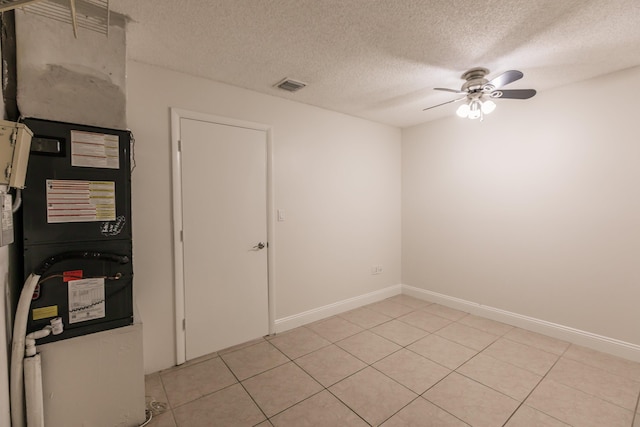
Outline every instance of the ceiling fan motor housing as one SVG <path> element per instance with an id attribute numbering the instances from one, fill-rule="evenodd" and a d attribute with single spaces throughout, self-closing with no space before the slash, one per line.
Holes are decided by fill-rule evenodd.
<path id="1" fill-rule="evenodd" d="M 475 92 L 483 90 L 488 81 L 485 77 L 489 72 L 488 68 L 480 67 L 476 67 L 469 70 L 462 74 L 461 78 L 467 81 L 462 85 L 461 91 Z"/>

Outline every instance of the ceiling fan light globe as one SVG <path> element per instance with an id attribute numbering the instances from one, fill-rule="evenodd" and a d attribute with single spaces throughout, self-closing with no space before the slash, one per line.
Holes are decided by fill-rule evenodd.
<path id="1" fill-rule="evenodd" d="M 468 117 L 469 113 L 469 105 L 465 103 L 465 104 L 460 105 L 456 111 L 456 113 L 459 117 L 464 118 Z"/>
<path id="2" fill-rule="evenodd" d="M 477 119 L 481 117 L 481 111 L 479 110 L 473 110 L 469 112 L 468 118 L 473 120 Z"/>
<path id="3" fill-rule="evenodd" d="M 482 114 L 482 102 L 476 99 L 475 99 L 470 102 L 469 107 L 468 118 L 473 120 L 476 119 L 481 118 Z"/>
<path id="4" fill-rule="evenodd" d="M 493 101 L 489 100 L 482 102 L 482 106 L 481 108 L 483 113 L 485 114 L 489 114 L 495 110 L 496 106 L 496 105 Z"/>

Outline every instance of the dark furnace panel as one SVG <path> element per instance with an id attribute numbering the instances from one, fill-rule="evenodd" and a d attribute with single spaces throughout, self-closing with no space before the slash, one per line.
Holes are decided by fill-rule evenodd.
<path id="1" fill-rule="evenodd" d="M 44 343 L 128 325 L 133 322 L 132 284 L 133 280 L 132 255 L 131 206 L 130 133 L 126 131 L 26 118 L 25 123 L 34 133 L 23 195 L 22 218 L 22 236 L 25 278 L 44 262 L 62 255 L 62 261 L 56 262 L 42 274 L 41 280 L 33 298 L 27 331 L 32 332 L 46 326 L 53 317 L 61 317 L 66 331 L 57 337 L 52 335 L 40 341 Z"/>

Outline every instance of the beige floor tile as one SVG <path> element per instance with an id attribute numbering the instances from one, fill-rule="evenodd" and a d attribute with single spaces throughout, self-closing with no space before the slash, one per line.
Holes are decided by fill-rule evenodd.
<path id="1" fill-rule="evenodd" d="M 483 331 L 494 335 L 501 336 L 505 334 L 514 328 L 513 326 L 503 323 L 489 319 L 469 314 L 458 321 L 460 323 L 465 325 L 470 326 Z"/>
<path id="2" fill-rule="evenodd" d="M 562 355 L 569 346 L 568 342 L 557 339 L 530 331 L 518 328 L 514 328 L 504 335 L 504 337 L 516 342 L 540 349 L 544 351 L 558 355 Z"/>
<path id="3" fill-rule="evenodd" d="M 336 316 L 309 324 L 308 327 L 319 335 L 331 342 L 335 342 L 356 334 L 357 333 L 363 331 L 363 328 L 340 317 Z"/>
<path id="4" fill-rule="evenodd" d="M 627 427 L 631 425 L 633 416 L 632 412 L 575 389 L 545 378 L 524 403 L 570 425 L 584 427 Z"/>
<path id="5" fill-rule="evenodd" d="M 325 347 L 331 343 L 308 328 L 300 327 L 277 336 L 269 341 L 270 343 L 275 346 L 286 355 L 292 359 L 302 356 L 320 348 Z"/>
<path id="6" fill-rule="evenodd" d="M 421 308 L 432 304 L 432 302 L 413 297 L 406 295 L 401 294 L 387 299 L 387 300 L 405 305 L 414 309 Z"/>
<path id="7" fill-rule="evenodd" d="M 450 373 L 450 370 L 426 358 L 406 349 L 403 349 L 375 363 L 373 367 L 377 369 L 416 393 L 421 394 Z"/>
<path id="8" fill-rule="evenodd" d="M 324 386 L 328 387 L 356 372 L 366 367 L 366 364 L 344 350 L 334 345 L 330 345 L 300 358 L 296 359 L 296 363 L 304 370 Z"/>
<path id="9" fill-rule="evenodd" d="M 268 336 L 266 337 L 262 337 L 243 343 L 233 346 L 227 348 L 219 351 L 217 352 L 219 356 L 220 355 L 227 354 L 244 348 L 257 344 L 264 342 L 266 338 L 267 339 L 271 337 L 272 336 Z"/>
<path id="10" fill-rule="evenodd" d="M 432 333 L 448 325 L 454 321 L 452 320 L 419 310 L 412 312 L 398 318 L 398 320 Z"/>
<path id="11" fill-rule="evenodd" d="M 422 398 L 418 398 L 412 402 L 385 422 L 381 427 L 470 427 L 469 425 Z"/>
<path id="12" fill-rule="evenodd" d="M 455 369 L 477 354 L 476 351 L 436 335 L 430 335 L 406 347 L 408 349 L 421 355 L 450 369 Z"/>
<path id="13" fill-rule="evenodd" d="M 517 408 L 520 402 L 456 373 L 453 373 L 422 395 L 428 400 L 469 424 L 475 427 L 489 427 L 502 426 Z"/>
<path id="14" fill-rule="evenodd" d="M 449 307 L 438 304 L 433 304 L 428 306 L 421 309 L 422 310 L 435 315 L 446 318 L 453 321 L 456 321 L 466 316 L 468 313 L 463 311 L 454 309 Z"/>
<path id="15" fill-rule="evenodd" d="M 278 413 L 303 400 L 322 390 L 322 386 L 295 364 L 291 362 L 260 374 L 243 381 L 243 385 L 259 406 L 269 418 Z"/>
<path id="16" fill-rule="evenodd" d="M 573 344 L 569 348 L 564 355 L 567 358 L 578 361 L 587 365 L 602 369 L 611 373 L 625 377 L 631 378 L 636 381 L 640 381 L 640 363 L 635 362 L 612 355 L 604 353 L 584 347 Z"/>
<path id="17" fill-rule="evenodd" d="M 558 359 L 558 355 L 546 352 L 530 346 L 506 339 L 502 338 L 496 341 L 488 347 L 482 353 L 484 354 L 528 370 L 536 374 L 544 376 Z"/>
<path id="18" fill-rule="evenodd" d="M 185 367 L 191 366 L 218 356 L 218 352 L 213 352 L 215 353 L 206 354 L 202 356 L 189 360 L 182 364 L 181 365 L 170 368 L 168 370 L 162 371 L 165 372 L 169 370 L 181 369 Z"/>
<path id="19" fill-rule="evenodd" d="M 371 310 L 367 308 L 362 307 L 357 309 L 346 312 L 339 315 L 340 317 L 349 321 L 363 328 L 367 329 L 378 325 L 387 321 L 391 320 L 392 318 L 381 313 L 377 311 Z"/>
<path id="20" fill-rule="evenodd" d="M 456 371 L 489 387 L 519 401 L 523 401 L 540 381 L 542 376 L 480 353 L 460 367 Z"/>
<path id="21" fill-rule="evenodd" d="M 387 316 L 394 318 L 401 316 L 410 312 L 414 310 L 414 309 L 403 304 L 386 299 L 380 302 L 368 305 L 366 308 L 379 312 Z"/>
<path id="22" fill-rule="evenodd" d="M 504 427 L 572 427 L 552 417 L 523 404 L 511 418 Z"/>
<path id="23" fill-rule="evenodd" d="M 219 357 L 217 357 L 188 367 L 160 374 L 167 396 L 170 406 L 174 408 L 221 389 L 237 382 L 235 378 Z"/>
<path id="24" fill-rule="evenodd" d="M 271 419 L 272 424 L 276 427 L 313 427 L 317 426 L 334 427 L 365 427 L 369 425 L 330 393 L 326 391 L 323 391 L 301 402 L 281 413 Z"/>
<path id="25" fill-rule="evenodd" d="M 145 400 L 147 405 L 147 409 L 151 409 L 156 416 L 163 412 L 168 408 L 168 400 L 159 373 L 148 375 L 145 376 Z"/>
<path id="26" fill-rule="evenodd" d="M 329 390 L 350 408 L 372 425 L 378 425 L 417 397 L 417 395 L 373 368 L 369 367 L 332 386 Z"/>
<path id="27" fill-rule="evenodd" d="M 499 338 L 498 336 L 484 332 L 474 328 L 458 323 L 453 323 L 436 332 L 435 334 L 454 342 L 479 351 L 485 348 Z"/>
<path id="28" fill-rule="evenodd" d="M 241 381 L 270 369 L 288 362 L 290 360 L 276 348 L 267 341 L 263 341 L 257 344 L 237 350 L 233 352 L 221 355 L 222 358 L 237 377 Z"/>
<path id="29" fill-rule="evenodd" d="M 214 425 L 227 426 L 229 427 L 254 426 L 266 418 L 240 384 L 237 384 L 206 396 L 182 406 L 174 410 L 174 414 L 178 427 L 208 427 Z"/>
<path id="30" fill-rule="evenodd" d="M 195 427 L 209 425 L 271 427 L 275 425 L 320 425 L 325 426 L 366 425 L 364 419 L 376 426 L 383 421 L 385 426 L 474 426 L 492 425 L 510 427 L 639 427 L 640 364 L 517 328 L 512 329 L 480 352 L 469 347 L 478 336 L 501 335 L 510 326 L 427 302 L 423 306 L 416 300 L 400 295 L 383 301 L 378 307 L 393 308 L 401 305 L 414 310 L 395 319 L 373 309 L 363 308 L 316 322 L 285 333 L 262 338 L 211 354 L 145 377 L 146 400 L 174 404 L 155 414 L 148 427 Z M 517 404 L 540 377 L 546 375 L 522 404 Z M 443 331 L 425 336 L 410 344 L 416 331 L 423 333 Z M 256 400 L 278 423 L 274 424 L 266 419 Z M 346 318 L 368 325 L 376 331 L 365 330 Z M 516 412 L 504 419 L 514 400 Z M 294 356 L 307 353 L 292 362 L 282 351 Z M 322 384 L 341 396 L 337 398 L 323 388 Z M 244 384 L 237 384 L 236 377 L 240 377 Z M 355 417 L 356 405 L 361 413 Z"/>
<path id="31" fill-rule="evenodd" d="M 608 372 L 598 368 L 592 367 L 576 361 L 562 357 L 551 370 L 548 374 L 546 378 L 563 384 L 582 391 L 627 409 L 634 411 L 636 407 L 638 395 L 640 392 L 640 382 L 635 381 L 627 377 L 622 377 Z"/>
<path id="32" fill-rule="evenodd" d="M 400 349 L 400 346 L 367 330 L 335 343 L 341 348 L 368 364 L 372 364 L 379 360 Z"/>
<path id="33" fill-rule="evenodd" d="M 173 414 L 171 411 L 165 413 L 154 415 L 150 423 L 145 427 L 176 427 L 176 425 Z"/>
<path id="34" fill-rule="evenodd" d="M 428 332 L 397 320 L 393 320 L 369 329 L 373 332 L 402 346 L 406 346 L 429 334 Z"/>

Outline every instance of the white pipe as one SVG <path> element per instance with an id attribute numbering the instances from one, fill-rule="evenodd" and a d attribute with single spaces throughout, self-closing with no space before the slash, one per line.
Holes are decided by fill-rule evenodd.
<path id="1" fill-rule="evenodd" d="M 35 355 L 24 359 L 24 371 L 25 393 L 27 420 L 28 427 L 44 427 L 43 391 L 41 363 L 41 357 L 39 353 Z"/>
<path id="2" fill-rule="evenodd" d="M 32 357 L 36 355 L 36 340 L 42 338 L 49 336 L 52 332 L 53 327 L 49 326 L 45 326 L 42 330 L 32 332 L 26 335 L 25 340 L 25 355 L 27 358 Z"/>
<path id="3" fill-rule="evenodd" d="M 12 213 L 16 213 L 20 208 L 22 203 L 22 198 L 21 194 L 22 190 L 18 189 L 16 189 L 16 194 L 15 199 L 12 206 Z"/>
<path id="4" fill-rule="evenodd" d="M 25 282 L 19 300 L 14 321 L 14 325 L 12 341 L 12 346 L 10 380 L 10 389 L 11 411 L 12 427 L 25 427 L 24 391 L 23 362 L 25 347 L 25 338 L 28 318 L 31 301 L 36 286 L 41 276 L 31 273 Z"/>

